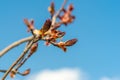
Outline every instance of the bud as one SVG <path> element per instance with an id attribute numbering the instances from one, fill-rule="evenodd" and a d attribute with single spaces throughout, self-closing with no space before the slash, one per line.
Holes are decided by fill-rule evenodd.
<path id="1" fill-rule="evenodd" d="M 49 19 L 47 19 L 44 24 L 40 31 L 44 34 L 46 32 L 50 29 L 51 24 L 51 20 Z"/>
<path id="2" fill-rule="evenodd" d="M 25 76 L 29 74 L 30 73 L 30 69 L 28 69 L 24 71 L 22 75 Z"/>
<path id="3" fill-rule="evenodd" d="M 62 23 L 66 25 L 70 23 L 72 23 L 75 18 L 75 16 L 71 15 L 73 9 L 74 9 L 72 4 L 69 5 L 67 10 L 63 9 L 63 13 L 64 11 L 63 15 L 57 17 L 61 20 Z"/>
<path id="4" fill-rule="evenodd" d="M 35 51 L 36 53 L 36 51 L 38 47 L 38 43 L 34 43 L 30 49 L 30 51 L 29 55 L 32 55 Z"/>
<path id="5" fill-rule="evenodd" d="M 13 69 L 10 73 L 10 77 L 13 78 L 14 78 L 17 72 L 17 70 Z"/>
<path id="6" fill-rule="evenodd" d="M 29 22 L 28 19 L 24 19 L 24 22 L 28 28 L 28 32 L 32 30 L 34 30 L 34 25 L 33 27 L 34 21 L 33 20 Z"/>
<path id="7" fill-rule="evenodd" d="M 69 40 L 65 42 L 65 46 L 70 46 L 74 45 L 77 41 L 77 39 L 73 39 Z"/>
<path id="8" fill-rule="evenodd" d="M 48 10 L 52 16 L 54 15 L 55 11 L 54 7 L 54 3 L 52 2 L 50 6 L 49 5 Z"/>
<path id="9" fill-rule="evenodd" d="M 60 41 L 60 42 L 52 45 L 56 46 L 60 48 L 65 52 L 67 51 L 67 49 L 64 42 Z"/>
<path id="10" fill-rule="evenodd" d="M 67 51 L 67 47 L 66 49 L 65 44 L 64 42 L 59 42 L 58 44 L 58 48 L 59 46 L 65 53 Z"/>
<path id="11" fill-rule="evenodd" d="M 68 7 L 68 10 L 71 12 L 74 8 L 72 4 L 71 3 Z"/>
<path id="12" fill-rule="evenodd" d="M 65 34 L 65 32 L 62 32 L 58 30 L 52 30 L 50 34 L 51 36 L 51 38 L 55 39 L 63 37 Z"/>
<path id="13" fill-rule="evenodd" d="M 57 33 L 58 37 L 59 38 L 63 37 L 65 34 L 65 32 L 59 32 Z"/>

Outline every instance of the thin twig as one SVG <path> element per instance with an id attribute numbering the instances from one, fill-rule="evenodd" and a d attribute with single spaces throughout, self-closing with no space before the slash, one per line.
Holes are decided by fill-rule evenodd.
<path id="1" fill-rule="evenodd" d="M 4 73 L 8 70 L 0 70 L 0 72 Z"/>
<path id="2" fill-rule="evenodd" d="M 25 42 L 29 41 L 33 39 L 33 36 L 32 36 L 25 38 L 15 42 L 10 45 L 1 51 L 0 52 L 0 57 L 1 57 L 10 50 L 15 47 Z M 64 7 L 67 1 L 68 0 L 64 0 L 64 2 L 61 7 L 59 11 L 58 9 L 58 12 L 53 16 L 52 21 L 52 25 L 50 26 L 53 26 L 55 24 L 57 16 L 58 16 Z"/>
<path id="3" fill-rule="evenodd" d="M 52 25 L 50 26 L 54 26 L 54 25 L 56 21 L 57 16 L 58 17 L 60 13 L 64 8 L 65 4 L 66 4 L 67 0 L 64 0 L 63 4 L 62 5 L 56 14 L 53 16 L 52 21 Z"/>
<path id="4" fill-rule="evenodd" d="M 33 54 L 28 54 L 28 55 L 25 59 L 24 57 L 24 61 L 23 59 L 22 62 L 18 64 L 16 68 L 14 69 L 17 70 L 29 59 L 32 55 Z"/>
<path id="5" fill-rule="evenodd" d="M 10 50 L 15 47 L 25 42 L 29 41 L 33 39 L 33 36 L 28 37 L 15 42 L 10 45 L 1 51 L 0 52 L 0 57 L 1 57 Z"/>
<path id="6" fill-rule="evenodd" d="M 16 65 L 18 64 L 18 65 L 23 61 L 25 56 L 22 58 L 21 59 Z M 25 48 L 29 45 L 31 41 L 30 41 L 26 44 Z"/>
<path id="7" fill-rule="evenodd" d="M 37 38 L 35 38 L 32 36 L 33 37 L 29 37 L 29 39 L 27 38 L 20 40 L 14 43 L 6 48 L 0 52 L 0 58 L 2 56 L 7 52 L 13 48 L 24 42 L 32 40 L 28 45 L 23 52 L 19 57 L 10 67 L 5 73 L 2 79 L 2 80 L 6 80 L 5 79 L 7 76 L 12 70 L 19 62 L 26 54 L 33 44 L 34 43 L 34 39 L 35 39 Z M 61 7 L 58 11 L 56 14 L 55 12 L 55 14 L 52 18 L 52 22 L 51 27 L 53 27 L 55 25 L 56 19 L 64 8 L 65 4 L 66 4 L 67 0 L 64 0 L 64 2 Z M 24 63 L 27 59 L 26 59 L 22 62 Z M 22 63 L 20 66 L 17 67 L 21 67 Z M 37 41 L 39 40 L 35 40 Z"/>
<path id="8" fill-rule="evenodd" d="M 17 74 L 22 75 L 23 77 L 24 74 L 20 72 L 17 71 L 16 75 Z M 0 70 L 0 72 L 4 73 L 8 70 Z"/>
<path id="9" fill-rule="evenodd" d="M 30 43 L 25 49 L 21 55 L 11 66 L 6 72 L 3 77 L 2 80 L 6 80 L 5 79 L 9 73 L 16 65 L 25 55 L 31 47 L 34 42 L 34 41 L 33 39 Z"/>

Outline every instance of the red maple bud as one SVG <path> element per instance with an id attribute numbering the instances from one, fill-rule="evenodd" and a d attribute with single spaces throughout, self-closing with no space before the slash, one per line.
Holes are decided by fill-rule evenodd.
<path id="1" fill-rule="evenodd" d="M 30 73 L 30 69 L 25 70 L 22 74 L 24 76 L 28 75 Z"/>
<path id="2" fill-rule="evenodd" d="M 57 35 L 58 38 L 60 38 L 64 36 L 65 34 L 65 32 L 58 32 Z"/>
<path id="3" fill-rule="evenodd" d="M 65 34 L 65 32 L 62 32 L 58 30 L 52 30 L 50 34 L 52 39 L 55 39 L 63 37 Z"/>
<path id="4" fill-rule="evenodd" d="M 70 46 L 74 45 L 77 41 L 77 39 L 73 39 L 69 40 L 65 42 L 65 46 Z"/>
<path id="5" fill-rule="evenodd" d="M 72 23 L 75 18 L 75 16 L 72 16 L 71 13 L 73 9 L 73 5 L 71 4 L 70 4 L 67 10 L 63 9 L 64 14 L 62 16 L 58 16 L 62 23 L 66 25 L 70 23 Z"/>
<path id="6" fill-rule="evenodd" d="M 49 19 L 47 19 L 44 24 L 42 28 L 40 30 L 41 33 L 44 37 L 44 33 L 48 31 L 50 28 L 51 24 L 51 20 Z"/>
<path id="7" fill-rule="evenodd" d="M 32 55 L 35 51 L 36 53 L 36 51 L 38 47 L 38 43 L 34 43 L 30 49 L 30 51 L 29 55 Z"/>
<path id="8" fill-rule="evenodd" d="M 67 48 L 67 46 L 71 46 L 75 44 L 77 41 L 77 39 L 72 39 L 70 40 L 69 40 L 65 42 L 59 41 L 61 42 L 57 43 L 52 42 L 53 45 L 58 47 L 61 48 L 65 53 L 67 50 L 66 46 Z"/>
<path id="9" fill-rule="evenodd" d="M 32 19 L 29 23 L 28 19 L 24 19 L 24 23 L 26 24 L 28 28 L 28 32 L 32 30 L 34 30 L 34 21 Z"/>
<path id="10" fill-rule="evenodd" d="M 68 10 L 71 12 L 74 8 L 72 4 L 71 3 L 68 7 Z"/>
<path id="11" fill-rule="evenodd" d="M 53 16 L 55 12 L 55 8 L 54 10 L 55 6 L 54 8 L 54 2 L 51 2 L 51 4 L 48 8 L 49 13 L 50 11 L 51 16 Z"/>
<path id="12" fill-rule="evenodd" d="M 52 42 L 53 45 L 58 47 L 61 48 L 65 53 L 67 50 L 67 49 L 64 42 L 60 41 L 61 42 L 57 43 Z"/>
<path id="13" fill-rule="evenodd" d="M 67 50 L 67 49 L 64 42 L 60 42 L 57 44 L 59 48 L 61 48 L 65 53 Z"/>
<path id="14" fill-rule="evenodd" d="M 10 77 L 13 78 L 14 78 L 17 72 L 17 70 L 13 69 L 10 73 Z"/>

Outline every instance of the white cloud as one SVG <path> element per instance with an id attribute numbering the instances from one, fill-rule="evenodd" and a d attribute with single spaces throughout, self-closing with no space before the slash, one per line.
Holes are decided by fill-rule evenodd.
<path id="1" fill-rule="evenodd" d="M 99 80 L 120 80 L 120 77 L 103 77 Z"/>
<path id="2" fill-rule="evenodd" d="M 64 68 L 65 69 L 53 70 L 44 70 L 39 73 L 35 74 L 31 77 L 27 80 L 89 80 L 87 78 L 89 77 L 82 71 L 78 69 L 74 69 Z"/>
<path id="3" fill-rule="evenodd" d="M 27 79 L 24 80 L 93 80 L 88 78 L 90 77 L 83 71 L 77 68 L 61 68 L 63 69 L 52 70 L 48 69 L 41 71 L 38 73 L 31 75 L 29 75 Z M 97 79 L 98 80 L 120 80 L 120 77 L 114 77 L 116 76 L 111 77 L 103 76 Z"/>

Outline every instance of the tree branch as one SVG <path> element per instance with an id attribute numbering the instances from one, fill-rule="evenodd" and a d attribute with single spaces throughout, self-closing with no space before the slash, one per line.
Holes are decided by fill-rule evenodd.
<path id="1" fill-rule="evenodd" d="M 2 71 L 4 74 L 7 70 L 0 70 L 1 73 Z"/>
<path id="2" fill-rule="evenodd" d="M 24 74 L 18 71 L 17 71 L 16 75 L 17 74 L 24 76 Z M 0 70 L 0 72 L 4 73 L 8 70 Z"/>
<path id="3" fill-rule="evenodd" d="M 29 58 L 34 54 L 28 54 L 28 56 L 21 61 L 16 67 L 15 70 L 18 70 Z"/>
<path id="4" fill-rule="evenodd" d="M 55 24 L 56 20 L 56 19 L 60 13 L 64 8 L 65 4 L 66 4 L 67 0 L 64 0 L 63 4 L 62 5 L 56 14 L 53 16 L 52 21 L 52 25 L 50 26 L 53 26 Z"/>
<path id="5" fill-rule="evenodd" d="M 27 45 L 22 53 L 17 59 L 10 67 L 5 73 L 3 77 L 2 76 L 2 80 L 6 80 L 5 79 L 9 73 L 13 70 L 14 66 L 15 68 L 16 66 L 20 61 L 22 58 L 23 60 L 23 58 L 27 53 L 33 44 L 33 43 L 38 41 L 41 39 L 37 39 L 36 36 L 31 36 L 26 38 L 25 38 L 15 42 L 1 51 L 0 52 L 0 57 L 1 57 L 10 50 L 15 47 L 23 43 L 24 42 L 30 41 L 31 42 Z M 54 14 L 52 18 L 52 22 L 51 27 L 53 27 L 55 25 L 56 21 L 56 19 L 60 14 L 64 8 L 65 4 L 66 4 L 67 0 L 64 0 L 64 1 L 62 5 L 58 11 Z M 17 68 L 21 67 L 27 60 L 29 57 L 27 58 L 25 58 L 22 63 L 17 66 Z M 33 33 L 33 35 L 34 35 L 34 34 Z"/>
<path id="6" fill-rule="evenodd" d="M 2 79 L 2 80 L 6 80 L 5 79 L 9 73 L 16 65 L 25 55 L 31 47 L 34 42 L 34 41 L 33 39 L 25 49 L 21 55 L 11 66 L 5 73 Z"/>
<path id="7" fill-rule="evenodd" d="M 1 51 L 0 52 L 0 57 L 1 57 L 10 50 L 15 47 L 25 42 L 29 41 L 33 39 L 33 36 L 28 37 L 15 42 L 10 45 Z"/>

